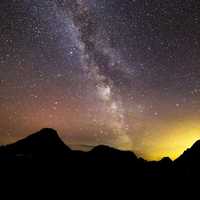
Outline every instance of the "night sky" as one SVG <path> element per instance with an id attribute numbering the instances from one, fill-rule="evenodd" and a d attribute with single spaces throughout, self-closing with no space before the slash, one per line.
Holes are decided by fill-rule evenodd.
<path id="1" fill-rule="evenodd" d="M 65 143 L 74 148 L 104 144 L 123 149 L 131 150 L 147 159 L 159 159 L 164 156 L 175 158 L 200 137 L 200 0 L 195 0 L 0 0 L 0 144 L 5 144 L 13 142 L 42 128 L 49 127 L 56 129 Z"/>

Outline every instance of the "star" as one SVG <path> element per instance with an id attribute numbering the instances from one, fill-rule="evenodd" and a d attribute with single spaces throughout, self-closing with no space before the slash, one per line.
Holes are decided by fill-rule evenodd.
<path id="1" fill-rule="evenodd" d="M 104 1 L 62 0 L 38 1 L 0 1 L 0 18 L 1 30 L 0 45 L 0 144 L 7 144 L 41 128 L 50 127 L 57 130 L 66 144 L 70 141 L 77 144 L 105 144 L 122 149 L 134 151 L 136 149 L 139 155 L 144 155 L 149 159 L 159 159 L 164 156 L 173 156 L 178 154 L 189 146 L 194 138 L 200 137 L 199 119 L 200 101 L 200 78 L 199 61 L 200 49 L 199 45 L 200 15 L 197 1 L 170 1 L 170 3 L 144 0 L 112 0 Z M 166 143 L 171 140 L 177 140 L 176 146 Z"/>

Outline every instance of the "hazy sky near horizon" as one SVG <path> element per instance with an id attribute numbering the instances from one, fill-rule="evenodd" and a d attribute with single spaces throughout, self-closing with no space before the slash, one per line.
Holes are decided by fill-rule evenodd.
<path id="1" fill-rule="evenodd" d="M 90 145 L 105 144 L 124 149 L 132 150 L 147 159 L 159 159 L 164 156 L 176 157 L 200 137 L 200 1 L 195 0 L 42 0 L 0 0 L 0 144 L 8 144 L 44 127 L 50 127 L 56 129 L 66 144 L 81 145 Z"/>

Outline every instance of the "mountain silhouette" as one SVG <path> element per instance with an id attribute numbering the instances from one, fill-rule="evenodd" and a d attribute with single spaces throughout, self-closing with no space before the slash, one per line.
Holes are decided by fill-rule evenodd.
<path id="1" fill-rule="evenodd" d="M 29 136 L 13 144 L 7 145 L 0 148 L 0 159 L 30 159 L 38 159 L 41 157 L 44 159 L 51 157 L 51 160 L 54 156 L 54 159 L 65 155 L 71 151 L 69 147 L 67 147 L 59 137 L 56 131 L 52 129 L 46 128 L 45 128 L 36 133 Z"/>
<path id="2" fill-rule="evenodd" d="M 127 151 L 122 151 L 108 146 L 102 145 L 94 147 L 93 149 L 87 152 L 72 150 L 61 140 L 57 132 L 53 129 L 45 128 L 15 143 L 3 146 L 0 147 L 0 160 L 1 166 L 5 167 L 6 170 L 12 166 L 12 172 L 17 174 L 20 170 L 23 174 L 23 170 L 36 171 L 39 173 L 45 174 L 47 169 L 51 171 L 51 175 L 59 174 L 66 177 L 70 176 L 71 174 L 75 174 L 78 176 L 88 176 L 97 178 L 101 178 L 101 173 L 109 177 L 115 177 L 115 176 L 123 178 L 128 177 L 132 179 L 150 178 L 166 180 L 177 179 L 180 177 L 192 177 L 200 174 L 200 140 L 195 143 L 192 147 L 188 149 L 178 158 L 174 161 L 167 157 L 164 158 L 159 161 L 147 161 L 142 158 L 138 158 L 133 152 Z"/>
<path id="3" fill-rule="evenodd" d="M 174 161 L 174 165 L 175 169 L 177 175 L 182 176 L 192 177 L 195 176 L 200 176 L 200 139 L 193 144 L 191 148 L 189 148 L 183 152 L 183 154 Z"/>

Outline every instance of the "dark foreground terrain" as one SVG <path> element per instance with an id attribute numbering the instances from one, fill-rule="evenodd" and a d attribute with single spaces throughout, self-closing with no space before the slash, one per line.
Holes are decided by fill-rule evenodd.
<path id="1" fill-rule="evenodd" d="M 191 148 L 186 150 L 180 157 L 173 161 L 168 158 L 164 158 L 159 161 L 153 161 L 149 162 L 137 157 L 134 153 L 127 151 L 122 151 L 106 146 L 98 146 L 94 148 L 89 152 L 75 151 L 66 146 L 59 137 L 56 131 L 51 129 L 43 129 L 37 133 L 33 134 L 28 137 L 10 145 L 0 147 L 0 156 L 1 182 L 7 180 L 11 184 L 18 184 L 21 182 L 28 187 L 30 181 L 32 185 L 36 181 L 38 186 L 39 184 L 52 185 L 73 186 L 76 188 L 78 185 L 82 187 L 96 186 L 98 189 L 116 186 L 116 193 L 118 188 L 122 188 L 126 185 L 132 186 L 132 191 L 136 185 L 142 188 L 148 188 L 153 187 L 151 183 L 156 183 L 157 187 L 163 187 L 163 189 L 169 190 L 170 186 L 185 185 L 200 177 L 200 141 L 197 141 Z M 60 183 L 64 181 L 64 185 Z"/>

